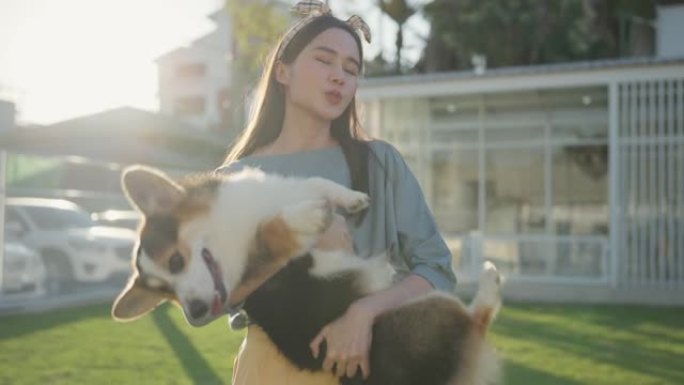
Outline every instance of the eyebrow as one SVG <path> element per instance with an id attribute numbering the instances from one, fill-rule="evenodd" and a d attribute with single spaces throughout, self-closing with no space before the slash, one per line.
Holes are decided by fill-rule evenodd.
<path id="1" fill-rule="evenodd" d="M 324 51 L 331 54 L 335 54 L 335 55 L 339 54 L 337 51 L 331 48 L 324 46 L 319 46 L 314 48 L 314 50 L 319 50 Z M 357 67 L 357 69 L 360 69 L 361 67 L 360 63 L 354 58 L 352 57 L 346 57 L 346 60 L 348 60 L 354 63 Z"/>

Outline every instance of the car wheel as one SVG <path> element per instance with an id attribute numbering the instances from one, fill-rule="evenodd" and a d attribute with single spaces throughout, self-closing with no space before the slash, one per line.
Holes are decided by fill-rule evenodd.
<path id="1" fill-rule="evenodd" d="M 74 280 L 74 274 L 72 266 L 68 256 L 61 252 L 56 250 L 46 250 L 41 254 L 46 270 L 46 277 L 45 288 L 48 293 L 53 294 L 63 293 L 73 286 Z"/>

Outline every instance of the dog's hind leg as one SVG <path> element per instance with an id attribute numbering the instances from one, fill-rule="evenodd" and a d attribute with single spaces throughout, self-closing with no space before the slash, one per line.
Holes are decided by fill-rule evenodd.
<path id="1" fill-rule="evenodd" d="M 501 380 L 501 368 L 500 361 L 493 347 L 486 343 L 486 335 L 501 305 L 500 288 L 503 280 L 492 262 L 485 262 L 484 266 L 479 278 L 479 286 L 475 297 L 467 309 L 474 325 L 461 350 L 468 353 L 461 356 L 459 364 L 459 369 L 455 377 L 448 382 L 449 385 L 488 385 L 499 384 Z"/>
<path id="2" fill-rule="evenodd" d="M 484 335 L 488 329 L 501 306 L 501 297 L 500 290 L 502 279 L 499 273 L 493 263 L 486 261 L 479 278 L 479 287 L 474 299 L 469 306 L 469 310 L 480 332 Z"/>
<path id="3" fill-rule="evenodd" d="M 344 208 L 347 212 L 352 213 L 360 211 L 368 207 L 370 200 L 369 196 L 364 193 L 352 190 L 344 186 L 326 179 L 317 177 L 312 177 L 305 180 L 306 183 L 319 192 L 327 199 L 331 201 L 335 205 Z"/>

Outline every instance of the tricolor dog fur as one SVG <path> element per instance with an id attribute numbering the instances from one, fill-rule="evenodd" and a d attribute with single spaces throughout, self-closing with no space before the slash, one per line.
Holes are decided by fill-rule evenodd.
<path id="1" fill-rule="evenodd" d="M 160 171 L 136 165 L 125 171 L 122 178 L 124 190 L 131 203 L 145 216 L 139 230 L 139 241 L 133 254 L 134 271 L 128 283 L 114 303 L 111 315 L 118 321 L 134 320 L 170 299 L 181 307 L 188 322 L 195 327 L 204 325 L 240 305 L 253 322 L 262 328 L 287 360 L 301 370 L 320 371 L 325 352 L 324 343 L 318 359 L 313 357 L 308 345 L 324 326 L 342 315 L 354 300 L 392 285 L 393 272 L 385 257 L 362 259 L 348 252 L 316 250 L 313 246 L 319 235 L 329 227 L 336 206 L 351 212 L 363 210 L 370 204 L 368 196 L 322 178 L 293 178 L 274 175 L 251 169 L 225 175 L 212 174 L 175 181 Z M 497 383 L 499 365 L 493 349 L 484 339 L 501 303 L 499 291 L 501 279 L 493 264 L 485 263 L 474 300 L 468 307 L 453 296 L 434 292 L 381 315 L 374 323 L 369 378 L 339 378 L 341 384 L 443 385 L 450 384 L 464 385 Z"/>

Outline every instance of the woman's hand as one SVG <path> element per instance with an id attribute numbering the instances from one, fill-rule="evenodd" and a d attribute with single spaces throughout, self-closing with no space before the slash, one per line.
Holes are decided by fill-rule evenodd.
<path id="1" fill-rule="evenodd" d="M 314 357 L 318 358 L 320 343 L 326 340 L 326 354 L 323 364 L 323 370 L 330 372 L 339 377 L 346 376 L 351 378 L 355 376 L 360 367 L 364 378 L 368 377 L 370 373 L 369 361 L 368 357 L 372 339 L 372 328 L 375 316 L 374 312 L 360 300 L 352 304 L 344 315 L 323 328 L 309 345 Z"/>
<path id="2" fill-rule="evenodd" d="M 326 231 L 320 235 L 316 244 L 315 248 L 322 250 L 342 250 L 353 253 L 353 241 L 344 217 L 334 213 L 332 222 Z"/>

